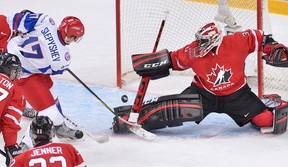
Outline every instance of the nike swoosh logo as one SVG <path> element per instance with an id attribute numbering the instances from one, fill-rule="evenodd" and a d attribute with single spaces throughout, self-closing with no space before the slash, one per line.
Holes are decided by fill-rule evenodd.
<path id="1" fill-rule="evenodd" d="M 7 36 L 9 35 L 1 31 L 1 35 L 3 35 Z"/>
<path id="2" fill-rule="evenodd" d="M 244 115 L 245 118 L 250 114 L 248 113 Z"/>

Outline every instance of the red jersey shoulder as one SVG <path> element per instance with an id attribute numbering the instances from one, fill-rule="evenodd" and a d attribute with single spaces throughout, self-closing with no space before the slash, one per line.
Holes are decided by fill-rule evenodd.
<path id="1" fill-rule="evenodd" d="M 252 38 L 250 37 L 255 38 L 261 38 L 263 35 L 264 34 L 262 30 L 258 30 L 248 29 L 246 30 L 241 32 L 237 32 L 233 35 L 240 37 L 241 38 Z"/>
<path id="2" fill-rule="evenodd" d="M 224 38 L 223 40 L 226 45 L 231 46 L 231 44 L 234 48 L 239 49 L 244 51 L 248 51 L 248 53 L 251 53 L 257 50 L 261 50 L 262 43 L 263 39 L 263 31 L 259 30 L 257 30 L 247 29 L 246 31 L 238 32 L 235 33 L 230 35 L 224 36 Z"/>

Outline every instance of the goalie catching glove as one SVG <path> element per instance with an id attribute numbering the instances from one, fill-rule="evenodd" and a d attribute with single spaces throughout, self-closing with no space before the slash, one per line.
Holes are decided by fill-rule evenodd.
<path id="1" fill-rule="evenodd" d="M 170 58 L 170 54 L 167 49 L 165 49 L 154 53 L 140 54 L 132 55 L 132 61 L 134 70 L 138 75 L 143 76 L 151 77 L 152 81 L 153 79 L 157 79 L 168 76 L 170 74 L 169 70 L 172 66 Z"/>
<path id="2" fill-rule="evenodd" d="M 273 39 L 272 36 L 273 35 L 266 35 L 264 36 L 263 45 L 263 52 L 267 55 L 262 56 L 262 57 L 266 62 L 266 64 L 277 67 L 288 67 L 288 48 L 282 44 L 280 44 Z"/>

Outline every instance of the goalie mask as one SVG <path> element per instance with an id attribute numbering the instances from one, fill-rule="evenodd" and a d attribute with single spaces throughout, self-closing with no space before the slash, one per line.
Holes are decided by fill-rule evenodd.
<path id="1" fill-rule="evenodd" d="M 53 138 L 55 134 L 54 131 L 53 123 L 51 119 L 47 116 L 36 116 L 32 121 L 32 122 L 30 126 L 30 130 L 29 132 L 30 136 L 33 140 L 33 145 L 35 145 L 35 142 L 38 141 L 45 141 L 52 142 L 52 138 Z"/>
<path id="2" fill-rule="evenodd" d="M 6 75 L 13 81 L 17 78 L 19 78 L 21 73 L 22 72 L 20 59 L 15 55 L 8 53 L 3 53 L 5 54 L 0 54 L 0 73 L 2 73 Z"/>
<path id="3" fill-rule="evenodd" d="M 193 56 L 196 57 L 203 57 L 210 51 L 215 47 L 220 45 L 222 38 L 223 38 L 221 29 L 213 22 L 207 24 L 202 27 L 196 32 L 195 37 L 197 44 L 197 46 L 192 53 Z"/>

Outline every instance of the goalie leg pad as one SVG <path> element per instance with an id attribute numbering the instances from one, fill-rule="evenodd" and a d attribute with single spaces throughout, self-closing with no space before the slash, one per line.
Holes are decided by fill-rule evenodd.
<path id="1" fill-rule="evenodd" d="M 288 103 L 285 101 L 281 100 L 281 96 L 280 96 L 277 94 L 272 94 L 268 95 L 263 95 L 262 102 L 268 107 L 270 111 L 272 111 L 274 115 L 273 118 L 273 127 L 270 128 L 268 127 L 261 128 L 261 133 L 268 133 L 281 134 L 285 132 L 287 128 L 288 109 Z"/>
<path id="2" fill-rule="evenodd" d="M 159 102 L 154 102 L 143 107 L 139 115 L 138 124 L 141 124 L 144 129 L 148 130 L 165 128 L 166 127 L 172 127 L 179 126 L 183 125 L 183 122 L 190 121 L 199 121 L 203 119 L 203 109 L 201 99 L 199 95 L 195 96 L 196 95 L 183 95 L 170 95 L 166 97 L 162 97 L 159 99 L 166 99 Z"/>
<path id="3" fill-rule="evenodd" d="M 287 128 L 288 109 L 288 105 L 287 102 L 282 101 L 280 106 L 276 107 L 273 111 L 274 115 L 273 124 L 274 127 L 273 132 L 275 134 L 281 134 L 285 132 Z"/>

